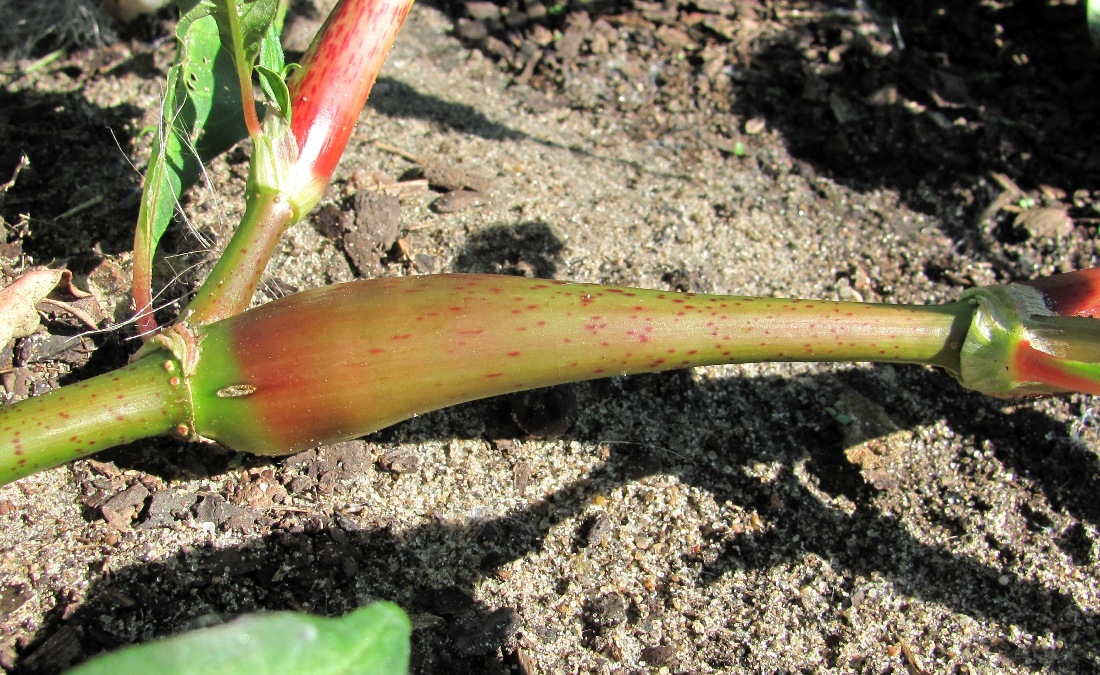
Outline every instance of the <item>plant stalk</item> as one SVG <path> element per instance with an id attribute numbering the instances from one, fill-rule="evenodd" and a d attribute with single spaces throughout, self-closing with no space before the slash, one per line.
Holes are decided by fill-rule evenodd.
<path id="1" fill-rule="evenodd" d="M 119 369 L 16 404 L 0 407 L 0 484 L 5 484 L 26 475 L 121 444 L 152 436 L 173 434 L 185 436 L 189 434 L 189 407 L 179 361 L 160 350 Z"/>
<path id="2" fill-rule="evenodd" d="M 360 436 L 424 412 L 470 400 L 567 382 L 704 365 L 764 361 L 872 361 L 926 363 L 959 372 L 959 355 L 974 309 L 967 301 L 940 306 L 898 306 L 688 294 L 487 275 L 432 275 L 356 282 L 297 293 L 208 327 L 203 338 L 202 357 L 191 385 L 196 397 L 196 432 L 233 448 L 260 454 L 278 454 Z"/>
<path id="3" fill-rule="evenodd" d="M 892 305 L 679 293 L 503 276 L 448 274 L 360 281 L 302 292 L 205 326 L 174 325 L 146 348 L 150 353 L 124 369 L 0 411 L 0 480 L 7 480 L 120 443 L 162 433 L 215 441 L 236 450 L 275 455 L 361 436 L 416 415 L 465 401 L 567 382 L 722 363 L 801 361 L 919 363 L 944 367 L 968 387 L 999 396 L 1095 390 L 1100 324 L 1087 317 L 1051 317 L 1038 290 L 1016 284 L 967 291 L 960 301 L 938 306 Z"/>
<path id="4" fill-rule="evenodd" d="M 238 314 L 248 307 L 268 262 L 284 231 L 298 219 L 299 215 L 288 197 L 277 189 L 261 188 L 249 195 L 242 220 L 210 274 L 182 315 L 182 320 L 191 325 L 205 325 Z"/>

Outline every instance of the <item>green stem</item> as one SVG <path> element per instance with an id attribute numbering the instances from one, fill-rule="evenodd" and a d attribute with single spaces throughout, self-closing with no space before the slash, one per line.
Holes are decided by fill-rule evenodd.
<path id="1" fill-rule="evenodd" d="M 926 363 L 959 372 L 959 355 L 974 307 L 966 301 L 940 306 L 897 306 L 688 294 L 484 275 L 434 275 L 356 282 L 298 293 L 208 327 L 202 341 L 202 355 L 193 381 L 196 432 L 235 449 L 270 454 L 356 437 L 424 412 L 470 400 L 559 383 L 712 364 L 763 361 L 869 361 Z"/>
<path id="2" fill-rule="evenodd" d="M 869 361 L 927 363 L 960 373 L 960 351 L 968 335 L 976 305 L 966 300 L 941 306 L 899 306 L 689 294 L 487 275 L 435 275 L 354 282 L 299 293 L 200 328 L 170 327 L 145 348 L 149 354 L 122 369 L 0 410 L 0 481 L 7 481 L 117 444 L 155 435 L 210 439 L 237 450 L 272 455 L 360 436 L 420 413 L 479 398 L 574 381 L 713 364 L 761 361 Z"/>
<path id="3" fill-rule="evenodd" d="M 157 351 L 120 369 L 13 405 L 0 407 L 0 484 L 117 445 L 152 436 L 174 433 L 187 435 L 190 416 L 178 361 L 163 351 Z"/>
<path id="4" fill-rule="evenodd" d="M 265 268 L 283 232 L 299 218 L 297 212 L 286 195 L 274 189 L 261 188 L 249 195 L 242 220 L 212 271 L 183 314 L 183 320 L 192 325 L 205 325 L 238 314 L 248 307 L 261 279 Z"/>
<path id="5" fill-rule="evenodd" d="M 232 52 L 241 92 L 241 98 L 244 120 L 250 137 L 256 139 L 261 133 L 261 127 L 256 110 L 252 81 L 252 64 L 245 61 L 244 41 L 241 30 L 236 0 L 227 0 L 226 15 L 229 26 L 233 47 Z"/>

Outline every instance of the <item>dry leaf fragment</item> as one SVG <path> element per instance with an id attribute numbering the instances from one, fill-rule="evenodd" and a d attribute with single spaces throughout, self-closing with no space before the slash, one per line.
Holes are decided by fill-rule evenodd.
<path id="1" fill-rule="evenodd" d="M 1024 210 L 1015 217 L 1014 225 L 1027 231 L 1029 235 L 1043 239 L 1053 239 L 1071 234 L 1074 229 L 1074 221 L 1069 215 L 1065 207 L 1040 207 Z"/>
<path id="2" fill-rule="evenodd" d="M 39 315 L 36 309 L 37 303 L 44 299 L 66 277 L 71 276 L 67 270 L 37 269 L 23 274 L 8 286 L 0 290 L 0 346 L 5 345 L 14 338 L 26 337 L 34 332 L 39 324 Z"/>

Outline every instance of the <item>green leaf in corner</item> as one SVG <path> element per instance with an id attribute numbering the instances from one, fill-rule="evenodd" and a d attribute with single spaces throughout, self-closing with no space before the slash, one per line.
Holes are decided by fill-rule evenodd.
<path id="1" fill-rule="evenodd" d="M 402 610 L 392 603 L 376 603 L 339 618 L 323 618 L 287 612 L 253 614 L 216 627 L 201 629 L 159 641 L 127 648 L 95 658 L 70 671 L 68 675 L 114 675 L 118 673 L 156 673 L 160 675 L 206 675 L 212 673 L 223 675 L 324 675 L 340 673 L 367 675 L 392 675 L 408 671 L 410 622 Z"/>

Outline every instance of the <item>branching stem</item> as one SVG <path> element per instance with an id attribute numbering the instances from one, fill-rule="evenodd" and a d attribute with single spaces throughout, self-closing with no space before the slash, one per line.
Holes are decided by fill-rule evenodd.
<path id="1" fill-rule="evenodd" d="M 205 325 L 238 314 L 248 307 L 261 279 L 266 265 L 283 233 L 297 218 L 296 211 L 286 196 L 277 190 L 260 188 L 249 196 L 241 222 L 209 276 L 183 314 L 183 319 L 191 325 Z"/>

